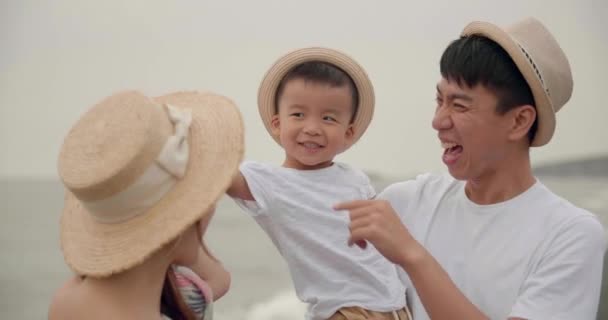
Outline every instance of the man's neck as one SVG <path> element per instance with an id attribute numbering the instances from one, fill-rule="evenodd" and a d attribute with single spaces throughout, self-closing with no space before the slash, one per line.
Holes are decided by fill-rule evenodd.
<path id="1" fill-rule="evenodd" d="M 504 161 L 501 166 L 477 178 L 467 180 L 465 191 L 469 199 L 474 202 L 482 205 L 493 204 L 503 202 L 513 198 L 521 194 L 530 188 L 536 181 L 532 173 L 529 155 L 526 151 L 524 157 L 520 154 Z"/>

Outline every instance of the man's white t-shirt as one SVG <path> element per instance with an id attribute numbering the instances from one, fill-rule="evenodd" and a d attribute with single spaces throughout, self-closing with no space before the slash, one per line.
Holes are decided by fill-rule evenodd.
<path id="1" fill-rule="evenodd" d="M 439 263 L 466 297 L 491 319 L 506 319 L 513 317 L 534 320 L 595 320 L 601 286 L 603 256 L 606 249 L 606 232 L 596 216 L 570 203 L 554 194 L 538 181 L 529 190 L 505 202 L 489 205 L 476 205 L 465 196 L 464 183 L 446 175 L 428 175 L 420 175 L 414 180 L 393 184 L 378 196 L 389 201 L 415 239 L 421 243 Z M 429 318 L 406 273 L 401 270 L 401 275 L 408 289 L 408 296 L 414 319 L 424 320 Z"/>
<path id="2" fill-rule="evenodd" d="M 343 306 L 357 306 L 376 311 L 386 312 L 400 309 L 405 306 L 405 288 L 399 277 L 396 266 L 384 258 L 372 245 L 363 250 L 356 246 L 348 247 L 349 230 L 348 226 L 350 221 L 347 211 L 334 211 L 333 206 L 339 202 L 372 198 L 376 194 L 367 176 L 362 172 L 342 163 L 335 163 L 329 167 L 317 170 L 298 170 L 254 162 L 244 162 L 240 169 L 256 201 L 234 200 L 243 208 L 252 215 L 256 222 L 263 228 L 287 262 L 297 295 L 304 302 L 309 304 L 307 319 L 315 320 L 326 319 Z"/>

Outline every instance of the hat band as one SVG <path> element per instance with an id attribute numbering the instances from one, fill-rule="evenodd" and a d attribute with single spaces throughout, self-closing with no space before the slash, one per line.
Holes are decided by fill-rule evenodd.
<path id="1" fill-rule="evenodd" d="M 82 203 L 95 220 L 101 223 L 118 223 L 128 220 L 145 212 L 163 198 L 185 174 L 189 157 L 188 134 L 192 119 L 191 110 L 182 110 L 170 105 L 166 105 L 167 113 L 174 127 L 174 134 L 168 138 L 157 158 L 136 181 L 124 190 L 107 198 L 99 200 Z"/>
<path id="2" fill-rule="evenodd" d="M 512 37 L 513 40 L 517 45 L 525 56 L 528 61 L 528 62 L 532 67 L 534 71 L 536 76 L 540 82 L 544 90 L 547 94 L 550 94 L 549 90 L 545 83 L 542 75 L 539 69 L 534 61 L 531 56 L 525 48 L 523 44 L 521 43 L 516 39 Z"/>

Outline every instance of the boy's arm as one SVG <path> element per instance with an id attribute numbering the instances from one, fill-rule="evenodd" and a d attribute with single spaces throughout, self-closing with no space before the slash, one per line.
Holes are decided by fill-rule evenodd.
<path id="1" fill-rule="evenodd" d="M 255 200 L 252 194 L 245 178 L 241 172 L 239 171 L 233 179 L 231 185 L 227 191 L 228 195 L 233 198 L 237 198 L 243 200 L 250 200 L 255 201 Z"/>

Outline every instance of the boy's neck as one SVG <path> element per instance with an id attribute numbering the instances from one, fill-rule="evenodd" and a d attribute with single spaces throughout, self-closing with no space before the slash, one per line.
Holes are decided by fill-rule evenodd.
<path id="1" fill-rule="evenodd" d="M 314 165 L 305 165 L 301 163 L 297 162 L 298 163 L 293 163 L 296 161 L 290 161 L 290 159 L 285 159 L 282 165 L 282 167 L 288 168 L 292 169 L 305 171 L 318 170 L 330 167 L 334 164 L 333 160 L 331 161 L 321 163 Z"/>

